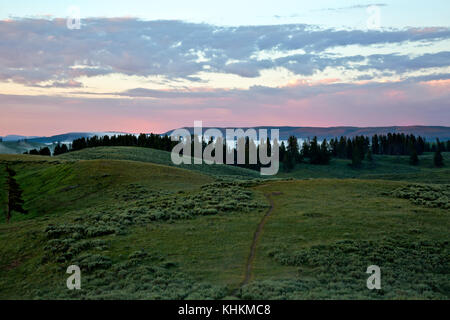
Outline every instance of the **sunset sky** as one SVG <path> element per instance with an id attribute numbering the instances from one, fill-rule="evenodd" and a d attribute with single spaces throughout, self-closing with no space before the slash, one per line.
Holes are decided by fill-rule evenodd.
<path id="1" fill-rule="evenodd" d="M 194 120 L 201 120 L 205 126 L 255 126 L 259 125 L 326 126 L 450 125 L 450 1 L 353 1 L 349 0 L 317 1 L 282 0 L 272 1 L 177 1 L 173 0 L 157 1 L 30 1 L 2 1 L 0 11 L 0 134 L 47 135 L 78 131 L 162 132 L 178 127 L 193 125 Z M 80 13 L 80 29 L 68 28 L 68 17 Z"/>

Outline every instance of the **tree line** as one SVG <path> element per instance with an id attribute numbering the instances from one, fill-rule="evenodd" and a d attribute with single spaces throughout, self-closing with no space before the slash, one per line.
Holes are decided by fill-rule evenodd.
<path id="1" fill-rule="evenodd" d="M 171 141 L 170 137 L 166 135 L 163 136 L 151 133 L 153 134 L 141 134 L 138 136 L 130 134 L 115 136 L 107 136 L 100 137 L 96 136 L 89 138 L 83 138 L 77 139 L 72 142 L 71 149 L 70 151 L 77 151 L 86 148 L 105 146 L 127 146 L 144 147 L 167 151 L 171 151 L 178 142 Z"/>
<path id="2" fill-rule="evenodd" d="M 33 149 L 29 151 L 24 152 L 24 154 L 37 155 L 47 156 L 51 156 L 52 154 L 50 148 L 46 147 L 42 148 L 38 149 L 40 150 L 34 149 Z M 54 155 L 56 155 L 55 153 Z M 67 146 L 66 147 L 67 149 Z"/>
<path id="3" fill-rule="evenodd" d="M 171 151 L 178 142 L 173 142 L 169 136 L 162 136 L 155 134 L 141 134 L 137 136 L 131 134 L 119 135 L 110 136 L 106 135 L 102 137 L 97 136 L 84 138 L 75 139 L 69 146 L 65 144 L 57 143 L 52 154 L 55 156 L 69 152 L 78 151 L 87 148 L 107 146 L 127 146 L 144 147 L 167 151 Z M 51 151 L 47 146 L 38 150 L 33 149 L 23 154 L 51 156 Z"/>
<path id="4" fill-rule="evenodd" d="M 358 167 L 361 165 L 363 160 L 373 161 L 373 155 L 409 155 L 411 165 L 417 165 L 419 161 L 418 155 L 422 155 L 425 152 L 435 152 L 434 160 L 435 166 L 440 167 L 444 166 L 442 152 L 450 152 L 450 141 L 442 142 L 438 139 L 433 143 L 427 142 L 424 137 L 405 134 L 388 133 L 387 135 L 373 135 L 371 139 L 367 136 L 363 136 L 332 138 L 329 143 L 324 139 L 320 144 L 315 136 L 312 140 L 307 139 L 300 148 L 296 137 L 290 136 L 287 142 L 287 147 L 282 143 L 280 149 L 280 158 L 284 165 L 285 170 L 288 171 L 294 167 L 296 163 L 307 162 L 311 164 L 324 165 L 329 164 L 331 158 L 351 159 L 351 166 Z"/>
<path id="5" fill-rule="evenodd" d="M 390 133 L 386 135 L 374 135 L 370 138 L 366 136 L 332 138 L 329 142 L 325 139 L 319 142 L 317 137 L 305 140 L 300 147 L 296 136 L 290 136 L 285 144 L 284 140 L 279 146 L 279 156 L 285 170 L 289 171 L 293 169 L 297 163 L 308 163 L 316 165 L 328 165 L 333 158 L 349 159 L 354 167 L 360 166 L 363 160 L 373 161 L 373 155 L 409 155 L 411 164 L 417 166 L 418 156 L 426 152 L 435 152 L 435 166 L 443 166 L 442 152 L 450 152 L 450 141 L 442 142 L 438 139 L 434 142 L 427 142 L 424 137 L 400 133 Z M 58 143 L 55 147 L 52 155 L 58 155 L 87 148 L 109 146 L 130 146 L 151 148 L 170 152 L 180 142 L 174 141 L 167 135 L 162 136 L 157 134 L 143 134 L 137 135 L 128 134 L 120 135 L 84 138 L 75 139 L 70 146 Z M 223 149 L 223 163 L 227 163 L 226 159 L 233 158 L 233 165 L 258 170 L 262 167 L 259 157 L 259 148 L 266 144 L 268 156 L 271 156 L 272 145 L 269 139 L 262 141 L 257 145 L 252 139 L 245 138 L 245 159 L 244 164 L 238 164 L 237 158 L 238 150 L 234 146 L 230 146 L 223 140 L 215 141 L 211 138 L 208 142 L 193 135 L 191 139 L 192 151 L 190 155 L 194 155 L 194 141 L 200 141 L 203 152 L 208 145 L 220 143 Z M 50 148 L 46 147 L 39 150 L 34 149 L 28 152 L 30 154 L 51 156 Z M 256 150 L 257 159 L 250 159 L 250 149 Z"/>

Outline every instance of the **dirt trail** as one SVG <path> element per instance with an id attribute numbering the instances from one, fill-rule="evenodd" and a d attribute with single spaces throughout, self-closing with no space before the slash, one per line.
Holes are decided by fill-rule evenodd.
<path id="1" fill-rule="evenodd" d="M 263 229 L 274 208 L 274 203 L 271 197 L 273 195 L 277 195 L 281 193 L 274 192 L 270 194 L 265 194 L 265 197 L 270 201 L 270 207 L 260 222 L 254 234 L 253 240 L 251 245 L 250 252 L 246 265 L 246 271 L 244 279 L 240 287 L 241 287 L 247 284 L 251 278 L 251 274 L 256 251 L 257 244 L 261 235 Z"/>

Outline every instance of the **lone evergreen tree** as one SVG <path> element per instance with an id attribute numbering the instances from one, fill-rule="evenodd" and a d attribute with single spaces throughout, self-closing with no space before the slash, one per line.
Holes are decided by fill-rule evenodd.
<path id="1" fill-rule="evenodd" d="M 23 207 L 24 203 L 22 199 L 22 191 L 20 187 L 14 178 L 16 174 L 14 170 L 7 166 L 6 169 L 8 175 L 7 180 L 7 184 L 6 188 L 7 192 L 7 200 L 6 217 L 6 221 L 9 222 L 13 211 L 15 211 L 23 214 L 27 214 L 27 211 Z"/>

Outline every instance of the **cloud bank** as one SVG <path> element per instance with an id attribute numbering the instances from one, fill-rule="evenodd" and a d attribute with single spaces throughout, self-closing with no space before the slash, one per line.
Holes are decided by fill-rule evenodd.
<path id="1" fill-rule="evenodd" d="M 309 76 L 328 67 L 339 67 L 353 71 L 355 63 L 361 63 L 357 70 L 372 69 L 397 73 L 424 68 L 450 66 L 449 50 L 431 55 L 423 55 L 413 59 L 396 53 L 368 56 L 356 55 L 339 57 L 323 53 L 328 49 L 352 45 L 364 46 L 397 44 L 408 42 L 423 42 L 428 44 L 450 38 L 450 28 L 413 29 L 380 31 L 318 29 L 307 25 L 295 25 L 224 27 L 175 21 L 142 21 L 134 19 L 84 19 L 80 30 L 69 30 L 64 19 L 45 20 L 21 19 L 0 22 L 0 79 L 31 85 L 47 81 L 55 82 L 55 86 L 73 86 L 73 79 L 83 76 L 89 77 L 116 73 L 141 76 L 163 76 L 169 79 L 183 78 L 192 81 L 198 80 L 197 73 L 202 72 L 231 74 L 250 78 L 260 76 L 263 70 L 282 67 L 299 76 Z M 259 57 L 260 52 L 284 53 L 284 57 Z"/>

